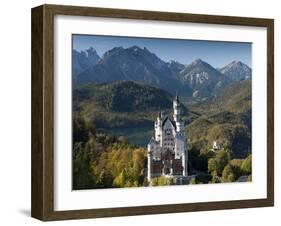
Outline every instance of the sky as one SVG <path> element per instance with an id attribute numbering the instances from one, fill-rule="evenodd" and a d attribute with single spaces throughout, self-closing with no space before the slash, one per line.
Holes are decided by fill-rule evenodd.
<path id="1" fill-rule="evenodd" d="M 127 48 L 136 45 L 142 48 L 146 47 L 149 51 L 154 53 L 163 60 L 167 62 L 171 60 L 177 61 L 183 64 L 188 64 L 199 58 L 207 62 L 216 68 L 222 67 L 235 60 L 240 61 L 251 67 L 252 43 L 232 42 L 196 40 L 186 40 L 174 39 L 152 38 L 130 37 L 115 36 L 85 35 L 73 34 L 72 39 L 73 49 L 80 51 L 93 47 L 97 52 L 101 56 L 107 51 L 115 47 L 120 47 Z"/>

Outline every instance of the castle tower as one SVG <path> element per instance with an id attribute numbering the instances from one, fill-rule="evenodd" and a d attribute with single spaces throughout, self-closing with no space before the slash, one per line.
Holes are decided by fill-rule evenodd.
<path id="1" fill-rule="evenodd" d="M 153 155 L 152 150 L 153 152 L 151 145 L 153 144 L 149 143 L 148 145 L 147 160 L 148 158 L 147 165 L 147 177 L 148 181 L 151 181 L 152 177 L 152 172 L 153 174 L 152 170 L 153 168 L 152 164 L 153 162 L 152 153 Z"/>
<path id="2" fill-rule="evenodd" d="M 188 176 L 188 159 L 187 146 L 185 145 L 183 154 L 182 155 L 182 164 L 183 170 L 182 172 L 183 176 Z"/>
<path id="3" fill-rule="evenodd" d="M 157 118 L 155 122 L 155 140 L 161 143 L 162 143 L 162 122 L 163 116 L 161 111 L 160 110 Z"/>
<path id="4" fill-rule="evenodd" d="M 173 108 L 174 112 L 173 114 L 173 118 L 176 124 L 176 131 L 178 132 L 182 132 L 184 129 L 183 121 L 182 123 L 180 116 L 181 118 L 181 109 L 180 104 L 179 97 L 177 94 L 173 102 Z"/>
<path id="5" fill-rule="evenodd" d="M 177 94 L 175 98 L 173 101 L 173 110 L 174 112 L 173 117 L 175 122 L 181 121 L 180 120 L 180 112 L 181 114 L 180 109 L 180 107 L 179 98 Z"/>
<path id="6" fill-rule="evenodd" d="M 187 145 L 185 139 L 186 139 L 184 129 L 184 124 L 182 120 L 181 119 L 181 109 L 180 104 L 179 97 L 177 94 L 173 102 L 173 108 L 174 112 L 173 117 L 176 124 L 176 129 L 177 135 L 175 145 L 176 154 L 176 158 L 178 158 L 180 154 L 182 161 L 182 165 L 183 169 L 182 174 L 183 176 L 187 176 L 188 172 L 187 173 L 188 161 Z"/>

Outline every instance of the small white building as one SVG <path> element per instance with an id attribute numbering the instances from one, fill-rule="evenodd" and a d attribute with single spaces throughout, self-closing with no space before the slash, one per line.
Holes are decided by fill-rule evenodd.
<path id="1" fill-rule="evenodd" d="M 214 142 L 213 140 L 213 150 L 216 151 L 220 150 L 221 148 L 220 144 L 215 140 Z"/>
<path id="2" fill-rule="evenodd" d="M 184 128 L 184 124 L 181 119 L 181 112 L 179 98 L 180 97 L 176 96 L 173 102 L 173 119 L 169 118 L 168 116 L 164 117 L 162 113 L 160 112 L 155 122 L 155 136 L 151 138 L 151 139 L 147 146 L 148 152 L 148 157 L 147 178 L 149 182 L 154 177 L 162 176 L 173 177 L 182 179 L 188 175 L 188 148 Z"/>

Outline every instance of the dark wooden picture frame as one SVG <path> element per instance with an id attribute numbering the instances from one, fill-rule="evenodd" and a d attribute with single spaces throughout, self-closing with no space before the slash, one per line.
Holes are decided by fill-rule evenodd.
<path id="1" fill-rule="evenodd" d="M 194 211 L 258 207 L 274 206 L 274 20 L 270 19 L 218 16 L 175 13 L 144 11 L 69 6 L 51 5 L 43 5 L 32 9 L 32 123 L 32 188 L 31 213 L 32 217 L 45 221 L 55 220 L 124 216 L 132 215 L 155 214 Z M 114 208 L 92 209 L 81 209 L 66 211 L 54 211 L 54 155 L 53 151 L 54 107 L 54 28 L 54 15 L 87 16 L 149 20 L 164 21 L 187 22 L 227 25 L 233 25 L 263 27 L 267 28 L 267 198 L 263 199 L 255 199 L 232 201 L 205 202 L 203 203 L 186 203 L 151 206 L 145 206 Z"/>

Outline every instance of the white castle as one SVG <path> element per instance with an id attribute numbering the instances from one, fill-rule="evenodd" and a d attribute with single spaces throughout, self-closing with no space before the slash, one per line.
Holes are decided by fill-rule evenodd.
<path id="1" fill-rule="evenodd" d="M 162 176 L 173 177 L 175 180 L 187 178 L 188 174 L 188 148 L 186 140 L 186 136 L 184 130 L 184 124 L 181 120 L 181 111 L 179 99 L 178 94 L 173 101 L 173 119 L 170 119 L 168 116 L 164 117 L 161 112 L 159 114 L 155 122 L 155 136 L 151 138 L 147 146 L 148 151 L 147 178 L 150 182 L 152 178 Z"/>

